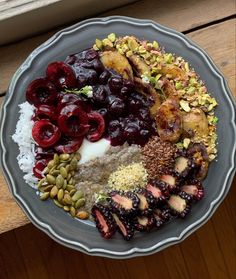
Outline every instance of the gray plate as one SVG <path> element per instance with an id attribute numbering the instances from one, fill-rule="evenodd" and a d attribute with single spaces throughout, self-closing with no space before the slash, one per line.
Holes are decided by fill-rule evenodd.
<path id="1" fill-rule="evenodd" d="M 225 80 L 208 55 L 190 40 L 180 33 L 148 20 L 140 20 L 126 17 L 114 16 L 116 17 L 100 18 L 86 20 L 59 32 L 35 50 L 30 55 L 17 71 L 13 77 L 7 93 L 1 113 L 1 156 L 3 172 L 14 197 L 29 218 L 35 225 L 61 244 L 92 255 L 97 255 L 115 258 L 125 258 L 150 254 L 181 241 L 191 234 L 208 220 L 225 197 L 230 187 L 235 169 L 235 110 L 233 100 Z M 208 89 L 217 100 L 219 104 L 215 114 L 219 117 L 218 133 L 219 151 L 218 161 L 211 164 L 208 176 L 204 183 L 206 190 L 206 195 L 204 199 L 193 207 L 192 211 L 185 220 L 178 219 L 168 224 L 158 231 L 153 231 L 147 234 L 143 233 L 137 233 L 134 239 L 129 242 L 122 240 L 119 234 L 109 241 L 102 239 L 94 226 L 71 218 L 64 212 L 56 207 L 51 201 L 41 202 L 33 189 L 26 185 L 23 179 L 23 175 L 18 166 L 16 158 L 19 151 L 17 146 L 10 137 L 14 133 L 19 114 L 18 104 L 25 101 L 25 90 L 30 81 L 44 74 L 47 64 L 56 60 L 62 60 L 68 55 L 82 50 L 92 45 L 95 38 L 102 38 L 112 32 L 121 35 L 135 35 L 141 39 L 156 40 L 169 51 L 181 56 L 188 61 L 200 75 L 201 79 L 205 81 Z"/>

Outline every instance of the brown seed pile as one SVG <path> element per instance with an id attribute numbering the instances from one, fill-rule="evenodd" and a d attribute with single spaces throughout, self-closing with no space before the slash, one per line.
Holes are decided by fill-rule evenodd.
<path id="1" fill-rule="evenodd" d="M 147 171 L 148 175 L 150 179 L 158 179 L 161 175 L 166 173 L 169 169 L 173 168 L 175 160 L 175 155 L 177 151 L 176 147 L 172 144 L 169 142 L 160 140 L 160 138 L 156 136 L 152 138 L 151 138 L 147 144 L 142 148 L 142 157 L 143 163 Z"/>

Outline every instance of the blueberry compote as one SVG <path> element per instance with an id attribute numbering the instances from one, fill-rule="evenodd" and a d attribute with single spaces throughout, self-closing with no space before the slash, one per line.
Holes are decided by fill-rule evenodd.
<path id="1" fill-rule="evenodd" d="M 69 64 L 75 71 L 77 80 L 78 88 L 82 88 L 83 86 L 90 85 L 93 87 L 93 96 L 91 100 L 91 104 L 92 110 L 99 112 L 104 117 L 106 126 L 106 137 L 110 139 L 111 145 L 115 146 L 124 144 L 126 141 L 130 144 L 135 144 L 144 145 L 153 134 L 155 134 L 155 122 L 150 116 L 149 108 L 153 103 L 152 98 L 136 92 L 132 81 L 124 79 L 118 74 L 112 70 L 108 69 L 105 69 L 99 58 L 99 53 L 92 49 L 89 49 L 76 54 L 71 55 L 66 58 L 65 63 Z"/>

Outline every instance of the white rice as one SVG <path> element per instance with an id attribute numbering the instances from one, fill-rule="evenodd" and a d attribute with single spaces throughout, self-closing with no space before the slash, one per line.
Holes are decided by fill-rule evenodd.
<path id="1" fill-rule="evenodd" d="M 26 173 L 23 177 L 27 184 L 36 189 L 36 186 L 38 179 L 34 176 L 33 171 L 33 167 L 35 162 L 34 141 L 32 137 L 32 133 L 33 121 L 31 120 L 34 113 L 35 107 L 27 102 L 25 102 L 19 105 L 20 109 L 20 116 L 16 126 L 15 134 L 12 136 L 12 140 L 18 144 L 20 153 L 17 157 L 17 159 L 20 169 L 25 173 Z"/>

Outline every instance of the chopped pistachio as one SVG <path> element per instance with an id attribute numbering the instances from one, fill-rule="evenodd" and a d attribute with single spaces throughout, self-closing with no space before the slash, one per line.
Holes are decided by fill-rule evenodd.
<path id="1" fill-rule="evenodd" d="M 196 88 L 192 86 L 188 88 L 187 91 L 188 94 L 193 94 L 196 90 Z"/>
<path id="2" fill-rule="evenodd" d="M 166 77 L 170 79 L 172 78 L 172 74 L 166 74 Z"/>
<path id="3" fill-rule="evenodd" d="M 129 57 L 134 54 L 133 53 L 131 50 L 130 50 L 126 52 L 126 56 Z"/>
<path id="4" fill-rule="evenodd" d="M 216 155 L 212 154 L 209 155 L 209 160 L 212 161 L 216 158 Z"/>
<path id="5" fill-rule="evenodd" d="M 143 46 L 139 46 L 138 50 L 140 54 L 144 54 L 148 52 L 147 51 Z"/>
<path id="6" fill-rule="evenodd" d="M 177 144 L 176 142 L 176 147 L 180 149 L 183 149 L 183 143 L 182 142 L 178 142 Z"/>
<path id="7" fill-rule="evenodd" d="M 157 41 L 153 41 L 152 46 L 154 47 L 152 48 L 158 49 L 159 46 Z"/>
<path id="8" fill-rule="evenodd" d="M 96 45 L 95 43 L 93 46 L 94 51 L 95 50 L 98 51 L 99 49 Z"/>
<path id="9" fill-rule="evenodd" d="M 130 50 L 135 51 L 138 47 L 139 46 L 137 42 L 134 38 L 129 38 L 128 41 L 128 46 Z"/>
<path id="10" fill-rule="evenodd" d="M 116 37 L 115 33 L 112 33 L 108 35 L 108 39 L 112 42 L 115 42 L 116 38 Z"/>
<path id="11" fill-rule="evenodd" d="M 190 86 L 191 85 L 195 85 L 197 82 L 196 78 L 192 77 L 191 77 L 189 81 Z"/>
<path id="12" fill-rule="evenodd" d="M 183 100 L 180 100 L 180 105 L 183 110 L 187 112 L 189 112 L 191 110 L 187 101 Z"/>
<path id="13" fill-rule="evenodd" d="M 207 110 L 210 111 L 214 108 L 213 104 L 211 104 L 209 105 Z"/>
<path id="14" fill-rule="evenodd" d="M 96 39 L 95 42 L 96 47 L 99 49 L 101 49 L 103 45 L 102 41 L 98 39 Z"/>
<path id="15" fill-rule="evenodd" d="M 173 59 L 173 55 L 170 53 L 166 54 L 165 53 L 164 58 L 165 62 L 169 64 L 172 63 Z"/>
<path id="16" fill-rule="evenodd" d="M 158 81 L 162 75 L 163 74 L 158 74 L 155 76 L 155 80 Z"/>
<path id="17" fill-rule="evenodd" d="M 106 46 L 113 47 L 113 43 L 107 38 L 106 38 L 102 40 L 103 45 Z"/>
<path id="18" fill-rule="evenodd" d="M 156 57 L 156 62 L 159 62 L 157 63 L 161 62 L 161 57 Z"/>
<path id="19" fill-rule="evenodd" d="M 185 64 L 185 68 L 186 72 L 189 72 L 190 71 L 189 67 L 189 63 L 187 61 Z"/>
<path id="20" fill-rule="evenodd" d="M 190 143 L 190 139 L 188 138 L 184 138 L 183 142 L 183 146 L 186 150 L 187 149 Z"/>
<path id="21" fill-rule="evenodd" d="M 124 53 L 122 49 L 120 48 L 117 49 L 120 54 L 124 55 Z"/>
<path id="22" fill-rule="evenodd" d="M 154 77 L 150 77 L 149 80 L 150 83 L 154 85 L 156 84 L 156 78 Z"/>
<path id="23" fill-rule="evenodd" d="M 178 82 L 175 83 L 175 87 L 177 91 L 178 90 L 182 88 L 182 86 L 181 82 L 176 81 Z"/>

